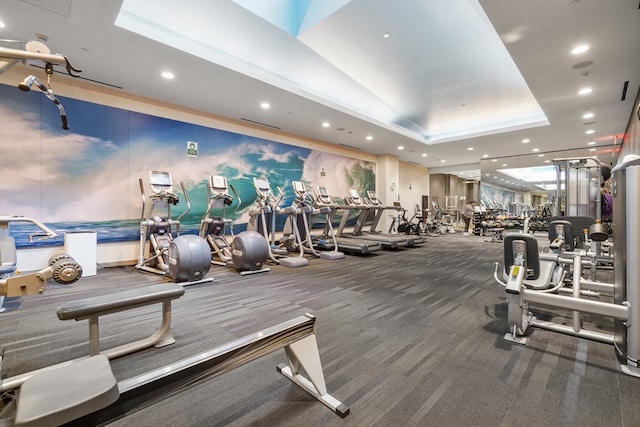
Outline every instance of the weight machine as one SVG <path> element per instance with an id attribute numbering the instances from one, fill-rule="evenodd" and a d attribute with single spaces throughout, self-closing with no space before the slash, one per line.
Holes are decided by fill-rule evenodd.
<path id="1" fill-rule="evenodd" d="M 31 218 L 19 216 L 0 216 L 0 312 L 5 311 L 4 302 L 5 297 L 17 297 L 42 293 L 45 289 L 47 281 L 51 279 L 61 284 L 69 284 L 78 280 L 82 275 L 82 267 L 70 256 L 66 254 L 55 255 L 50 258 L 47 267 L 37 272 L 20 275 L 17 269 L 17 254 L 15 240 L 10 233 L 10 223 L 30 223 L 38 228 L 43 232 L 29 235 L 29 242 L 33 242 L 36 238 L 40 240 L 44 239 L 57 238 L 57 234 L 38 220 Z"/>
<path id="2" fill-rule="evenodd" d="M 505 339 L 526 345 L 528 328 L 532 326 L 614 345 L 617 356 L 625 362 L 621 365 L 622 372 L 640 378 L 640 288 L 636 285 L 640 274 L 640 266 L 637 261 L 640 255 L 640 225 L 637 220 L 640 214 L 640 156 L 627 155 L 613 171 L 614 220 L 617 226 L 614 262 L 614 283 L 605 283 L 584 279 L 582 267 L 589 256 L 585 251 L 574 250 L 569 221 L 555 221 L 550 224 L 551 235 L 555 237 L 550 247 L 555 253 L 540 255 L 535 237 L 525 234 L 507 234 L 504 240 L 504 270 L 502 280 L 498 275 L 498 264 L 493 277 L 505 287 L 507 295 L 509 332 L 505 335 Z M 570 310 L 573 314 L 572 326 L 536 319 L 528 309 L 531 304 Z M 588 313 L 613 318 L 614 329 L 612 334 L 582 328 L 581 313 Z M 599 223 L 595 223 L 590 229 L 590 237 L 596 241 L 607 237 Z M 601 293 L 613 294 L 613 303 L 583 298 L 597 296 Z M 560 270 L 571 271 L 571 278 L 569 288 L 558 276 Z"/>

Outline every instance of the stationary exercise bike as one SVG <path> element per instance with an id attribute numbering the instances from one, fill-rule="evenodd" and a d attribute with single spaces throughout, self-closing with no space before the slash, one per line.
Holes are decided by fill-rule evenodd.
<path id="1" fill-rule="evenodd" d="M 243 275 L 267 272 L 271 269 L 262 267 L 269 255 L 269 245 L 262 235 L 256 231 L 244 231 L 235 236 L 233 232 L 233 216 L 241 205 L 241 199 L 233 186 L 227 183 L 227 179 L 222 176 L 210 176 L 208 183 L 208 207 L 201 221 L 199 236 L 207 240 L 211 250 L 211 263 L 228 267 L 239 271 Z M 236 207 L 231 214 L 231 218 L 226 218 L 226 207 L 233 204 L 235 198 L 237 202 Z M 227 226 L 233 239 L 230 243 L 226 236 Z M 220 215 L 213 215 L 214 208 Z M 227 192 L 230 188 L 234 196 Z"/>
<path id="2" fill-rule="evenodd" d="M 47 267 L 37 272 L 20 275 L 17 271 L 17 258 L 15 240 L 10 234 L 10 223 L 27 222 L 39 228 L 43 233 L 29 235 L 29 242 L 33 242 L 35 238 L 41 239 L 58 238 L 57 234 L 39 221 L 32 218 L 16 216 L 0 216 L 0 312 L 5 311 L 4 302 L 5 297 L 17 297 L 41 293 L 45 290 L 47 282 L 50 278 L 61 284 L 69 284 L 78 280 L 82 275 L 82 267 L 70 256 L 66 254 L 59 254 L 51 257 Z"/>
<path id="3" fill-rule="evenodd" d="M 172 233 L 173 229 L 179 235 L 180 220 L 190 211 L 190 204 L 184 184 L 181 181 L 181 188 L 188 208 L 175 219 L 171 219 L 171 206 L 177 205 L 179 201 L 179 196 L 173 192 L 172 178 L 170 172 L 160 171 L 149 171 L 149 183 L 153 192 L 149 197 L 152 203 L 149 213 L 145 220 L 146 206 L 146 199 L 143 179 L 139 179 L 142 201 L 142 210 L 140 228 L 140 248 L 138 262 L 135 267 L 141 270 L 169 277 L 176 282 L 187 282 L 183 286 L 213 281 L 213 278 L 204 278 L 210 269 L 211 261 L 211 255 L 208 244 L 203 238 L 195 235 L 183 235 L 174 238 Z M 154 215 L 154 210 L 165 209 L 165 216 Z M 149 257 L 145 257 L 148 248 Z"/>

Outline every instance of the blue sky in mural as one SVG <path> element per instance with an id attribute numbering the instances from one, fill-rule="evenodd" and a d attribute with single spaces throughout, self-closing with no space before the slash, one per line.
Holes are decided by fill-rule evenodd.
<path id="1" fill-rule="evenodd" d="M 69 119 L 70 131 L 62 131 L 58 109 L 39 92 L 24 93 L 11 86 L 0 85 L 0 156 L 3 160 L 0 176 L 0 215 L 16 215 L 31 216 L 65 229 L 99 229 L 98 239 L 102 241 L 136 239 L 136 225 L 140 221 L 141 201 L 139 177 L 147 184 L 149 170 L 167 170 L 173 175 L 175 192 L 180 190 L 179 181 L 184 182 L 192 205 L 191 212 L 184 224 L 195 229 L 207 206 L 206 185 L 209 175 L 224 175 L 240 192 L 243 202 L 237 222 L 241 225 L 247 221 L 246 211 L 255 201 L 252 177 L 267 177 L 273 188 L 282 187 L 287 204 L 293 199 L 291 180 L 303 180 L 308 186 L 323 185 L 338 197 L 345 194 L 350 186 L 362 190 L 375 187 L 375 165 L 359 160 L 182 122 L 76 100 L 59 96 Z M 198 157 L 186 156 L 187 145 L 190 141 L 198 143 Z M 182 203 L 172 210 L 174 216 L 183 211 L 186 205 Z M 322 168 L 329 172 L 321 175 Z"/>

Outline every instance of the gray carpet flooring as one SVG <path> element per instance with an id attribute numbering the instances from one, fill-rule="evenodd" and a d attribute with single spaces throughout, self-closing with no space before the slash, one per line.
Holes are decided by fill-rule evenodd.
<path id="1" fill-rule="evenodd" d="M 494 263 L 502 260 L 502 244 L 485 242 L 483 237 L 455 235 L 429 237 L 421 247 L 346 258 L 338 261 L 311 260 L 309 266 L 293 269 L 274 265 L 268 273 L 246 277 L 214 265 L 209 274 L 216 281 L 187 288 L 185 296 L 173 302 L 173 328 L 176 345 L 143 351 L 111 361 L 116 378 L 122 380 L 306 313 L 317 315 L 317 339 L 329 393 L 350 406 L 351 414 L 342 419 L 276 372 L 276 365 L 287 361 L 282 349 L 224 375 L 194 385 L 150 402 L 109 425 L 116 426 L 517 426 L 640 426 L 640 379 L 622 374 L 612 346 L 533 328 L 527 347 L 504 342 L 507 313 L 504 289 L 493 281 Z M 100 268 L 97 275 L 66 286 L 51 284 L 43 295 L 8 300 L 8 311 L 0 315 L 0 343 L 5 349 L 3 376 L 7 377 L 87 354 L 88 322 L 59 321 L 54 310 L 62 302 L 163 281 L 161 277 L 139 272 L 132 267 Z M 160 322 L 159 305 L 105 316 L 100 320 L 103 349 L 149 335 Z M 612 321 L 585 315 L 586 326 L 607 332 L 612 330 Z M 570 323 L 570 312 L 533 310 L 540 317 Z"/>

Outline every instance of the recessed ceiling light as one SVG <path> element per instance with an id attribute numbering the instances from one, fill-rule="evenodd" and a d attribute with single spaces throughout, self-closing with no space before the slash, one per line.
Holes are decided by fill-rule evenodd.
<path id="1" fill-rule="evenodd" d="M 328 122 L 323 122 L 322 125 L 322 127 L 328 128 L 330 125 L 330 123 Z"/>
<path id="2" fill-rule="evenodd" d="M 590 148 L 589 151 L 592 152 L 596 151 L 596 148 Z"/>
<path id="3" fill-rule="evenodd" d="M 590 113 L 586 113 L 581 117 L 584 119 L 589 119 L 594 117 L 594 113 L 588 112 Z"/>
<path id="4" fill-rule="evenodd" d="M 270 104 L 267 102 L 262 102 L 260 105 L 262 109 L 268 109 L 270 108 Z"/>
<path id="5" fill-rule="evenodd" d="M 588 94 L 592 92 L 592 89 L 590 88 L 583 88 L 579 90 L 578 94 L 580 95 L 584 95 Z"/>
<path id="6" fill-rule="evenodd" d="M 527 143 L 531 142 L 530 141 L 530 139 L 526 138 L 521 141 L 521 142 L 526 144 Z"/>
<path id="7" fill-rule="evenodd" d="M 441 159 L 440 161 L 441 163 L 445 163 L 447 161 L 445 159 Z"/>
<path id="8" fill-rule="evenodd" d="M 0 22 L 0 28 L 4 28 L 5 26 L 5 25 L 1 20 Z"/>
<path id="9" fill-rule="evenodd" d="M 390 38 L 391 34 L 387 32 L 383 34 L 383 37 L 386 39 Z"/>
<path id="10" fill-rule="evenodd" d="M 368 135 L 367 137 L 366 135 L 366 140 L 369 141 L 370 141 L 374 138 L 370 135 Z"/>
<path id="11" fill-rule="evenodd" d="M 504 167 L 508 166 L 505 162 L 504 164 L 503 162 L 502 167 Z"/>
<path id="12" fill-rule="evenodd" d="M 425 157 L 429 156 L 426 154 L 428 153 L 424 153 L 420 156 Z"/>
<path id="13" fill-rule="evenodd" d="M 597 143 L 594 141 L 590 141 L 586 144 L 589 145 L 594 145 Z"/>
<path id="14" fill-rule="evenodd" d="M 490 156 L 487 154 L 483 154 L 482 158 L 483 156 L 483 158 L 487 158 Z"/>
<path id="15" fill-rule="evenodd" d="M 542 154 L 538 154 L 538 157 L 543 157 L 546 155 Z"/>
<path id="16" fill-rule="evenodd" d="M 397 149 L 399 150 L 403 150 L 404 148 L 404 146 L 398 146 Z"/>
<path id="17" fill-rule="evenodd" d="M 548 160 L 548 159 L 543 162 L 545 163 L 550 163 L 551 161 L 552 160 Z"/>
<path id="18" fill-rule="evenodd" d="M 496 159 L 492 159 L 492 162 L 496 162 L 498 160 Z"/>
<path id="19" fill-rule="evenodd" d="M 467 151 L 473 151 L 474 149 L 474 147 L 469 147 L 468 146 Z"/>
<path id="20" fill-rule="evenodd" d="M 590 129 L 590 130 L 585 131 L 585 134 L 591 134 L 595 133 L 595 130 Z"/>
<path id="21" fill-rule="evenodd" d="M 539 150 L 539 148 L 536 148 L 532 149 L 532 152 L 538 152 Z"/>
<path id="22" fill-rule="evenodd" d="M 161 76 L 166 79 L 170 80 L 175 78 L 175 76 L 172 72 L 168 71 L 165 71 L 161 73 Z"/>
<path id="23" fill-rule="evenodd" d="M 585 44 L 581 45 L 579 45 L 574 48 L 571 52 L 573 54 L 578 54 L 586 52 L 588 49 L 589 51 L 589 46 Z"/>

